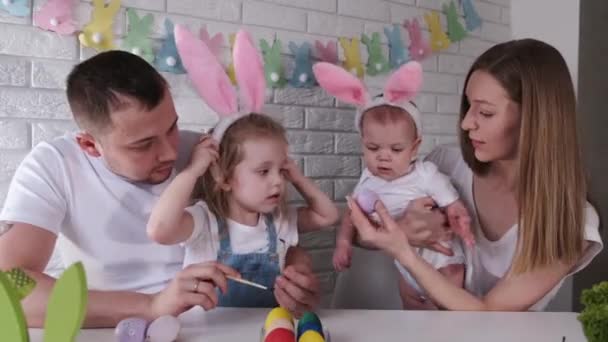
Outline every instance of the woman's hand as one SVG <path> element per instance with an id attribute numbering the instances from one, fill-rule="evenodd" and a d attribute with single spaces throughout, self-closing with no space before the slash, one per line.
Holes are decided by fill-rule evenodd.
<path id="1" fill-rule="evenodd" d="M 377 201 L 375 205 L 376 212 L 380 218 L 381 222 L 379 226 L 374 225 L 363 212 L 354 200 L 349 197 L 347 201 L 350 211 L 350 218 L 357 231 L 362 242 L 384 251 L 396 259 L 401 260 L 400 256 L 407 260 L 411 257 L 415 257 L 415 251 L 410 245 L 407 237 L 405 233 L 399 226 L 396 221 L 392 219 L 382 201 Z"/>
<path id="2" fill-rule="evenodd" d="M 435 202 L 429 197 L 424 197 L 411 201 L 403 216 L 397 220 L 398 225 L 405 233 L 411 245 L 417 247 L 428 248 L 449 256 L 453 255 L 452 251 L 448 248 L 439 243 L 441 241 L 450 240 L 451 236 L 446 215 L 440 210 L 435 207 Z"/>

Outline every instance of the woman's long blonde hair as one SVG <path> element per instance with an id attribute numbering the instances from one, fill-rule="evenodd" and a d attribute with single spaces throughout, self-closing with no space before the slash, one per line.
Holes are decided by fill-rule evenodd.
<path id="1" fill-rule="evenodd" d="M 490 74 L 500 83 L 513 101 L 519 104 L 521 112 L 521 125 L 518 146 L 517 196 L 518 206 L 518 245 L 511 268 L 512 274 L 519 274 L 558 262 L 574 263 L 581 257 L 583 249 L 586 191 L 586 182 L 576 128 L 576 101 L 572 80 L 563 57 L 554 47 L 537 40 L 525 39 L 511 41 L 494 46 L 481 55 L 472 66 L 465 81 L 465 88 L 473 71 L 481 70 Z M 475 158 L 472 145 L 466 131 L 460 130 L 460 141 L 464 159 L 476 174 L 486 174 L 490 164 L 481 162 Z M 463 93 L 460 114 L 461 122 L 470 107 L 467 98 Z"/>
<path id="2" fill-rule="evenodd" d="M 232 177 L 236 167 L 244 158 L 243 148 L 242 147 L 245 141 L 255 138 L 267 138 L 276 139 L 281 142 L 287 144 L 287 141 L 285 129 L 278 123 L 268 116 L 261 114 L 251 113 L 236 120 L 225 132 L 219 145 L 219 157 L 216 163 L 198 181 L 193 193 L 193 198 L 205 201 L 211 212 L 217 216 L 227 218 L 229 211 L 229 192 L 222 189 L 221 183 L 226 182 Z"/>

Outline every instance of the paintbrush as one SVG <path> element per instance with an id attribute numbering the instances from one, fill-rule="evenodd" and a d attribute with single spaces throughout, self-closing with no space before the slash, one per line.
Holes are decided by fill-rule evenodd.
<path id="1" fill-rule="evenodd" d="M 227 276 L 229 275 L 225 276 L 229 279 L 239 283 L 255 287 L 260 289 L 265 290 L 273 291 L 273 288 L 270 288 L 260 284 L 250 281 L 240 278 L 232 276 Z"/>

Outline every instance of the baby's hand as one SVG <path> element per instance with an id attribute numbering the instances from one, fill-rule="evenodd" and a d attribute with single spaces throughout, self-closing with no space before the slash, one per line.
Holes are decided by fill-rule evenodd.
<path id="1" fill-rule="evenodd" d="M 212 139 L 210 135 L 202 135 L 198 143 L 194 146 L 189 164 L 186 169 L 192 171 L 198 176 L 202 176 L 206 172 L 208 168 L 212 163 L 216 162 L 219 156 L 218 147 L 217 143 Z"/>
<path id="2" fill-rule="evenodd" d="M 333 265 L 337 272 L 343 271 L 347 269 L 351 266 L 352 252 L 352 243 L 345 241 L 338 241 L 334 252 L 333 259 Z"/>
<path id="3" fill-rule="evenodd" d="M 288 158 L 283 166 L 283 172 L 285 176 L 288 181 L 293 182 L 303 176 L 298 165 L 290 158 Z"/>
<path id="4" fill-rule="evenodd" d="M 446 212 L 451 229 L 462 239 L 469 248 L 475 244 L 475 239 L 473 233 L 471 232 L 470 225 L 471 219 L 466 208 L 461 200 L 457 200 L 451 204 L 446 207 Z"/>

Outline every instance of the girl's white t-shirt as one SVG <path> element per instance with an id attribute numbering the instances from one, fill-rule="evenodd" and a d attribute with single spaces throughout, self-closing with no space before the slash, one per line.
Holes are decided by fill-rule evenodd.
<path id="1" fill-rule="evenodd" d="M 194 225 L 192 235 L 183 243 L 185 250 L 184 267 L 196 263 L 216 260 L 220 243 L 218 221 L 216 217 L 209 209 L 205 202 L 200 201 L 186 209 L 193 217 Z M 232 251 L 237 254 L 258 253 L 264 253 L 269 251 L 269 242 L 264 215 L 260 215 L 257 226 L 248 226 L 226 218 Z M 298 242 L 297 217 L 297 208 L 289 206 L 284 213 L 275 212 L 273 216 L 277 237 L 277 251 L 281 269 L 283 268 L 287 251 L 290 246 L 296 246 Z"/>
<path id="2" fill-rule="evenodd" d="M 465 288 L 470 292 L 479 297 L 486 295 L 506 273 L 510 267 L 514 256 L 517 243 L 517 224 L 510 228 L 499 240 L 491 241 L 486 238 L 480 227 L 473 196 L 473 173 L 464 160 L 461 153 L 459 146 L 440 146 L 428 155 L 426 159 L 435 163 L 441 172 L 449 176 L 460 194 L 472 217 L 472 227 L 476 240 L 476 247 L 473 252 L 466 250 L 466 271 Z M 535 304 L 528 309 L 532 311 L 542 311 L 555 295 L 567 277 L 585 268 L 602 249 L 603 245 L 599 231 L 599 218 L 595 209 L 588 202 L 586 206 L 585 233 L 585 239 L 590 243 L 583 256 L 567 275 L 557 285 Z"/>

